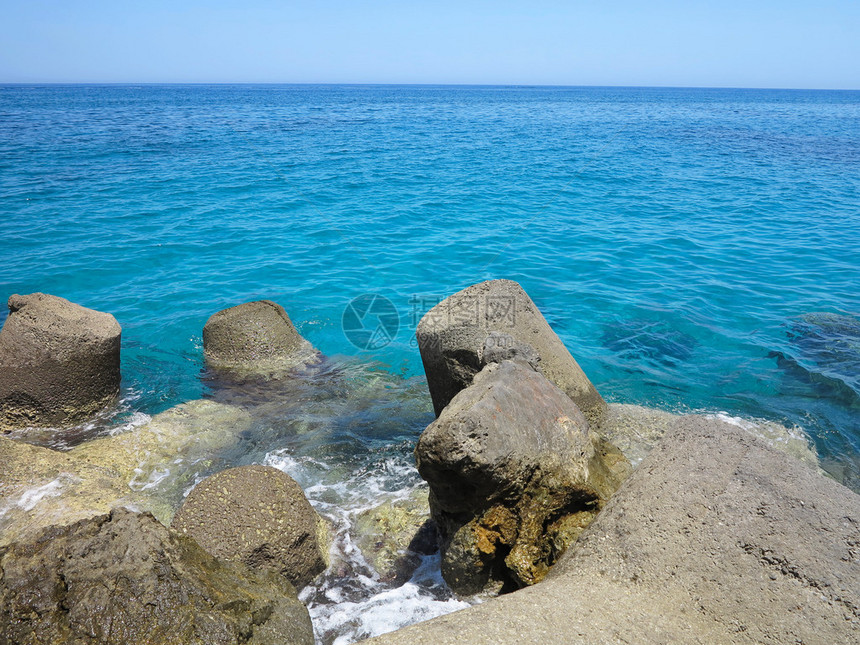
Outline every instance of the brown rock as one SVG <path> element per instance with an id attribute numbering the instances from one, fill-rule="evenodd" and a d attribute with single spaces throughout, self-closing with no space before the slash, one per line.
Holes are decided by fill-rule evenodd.
<path id="1" fill-rule="evenodd" d="M 588 422 L 567 395 L 524 362 L 504 361 L 486 366 L 469 387 L 457 394 L 439 416 L 422 434 L 415 451 L 419 473 L 430 485 L 431 512 L 443 536 L 442 573 L 449 585 L 459 593 L 475 593 L 494 581 L 511 588 L 539 582 L 576 534 L 573 527 L 587 525 L 586 517 L 593 517 L 629 472 L 629 464 L 617 450 L 589 432 Z M 578 517 L 576 522 L 565 521 L 571 515 Z"/>
<path id="2" fill-rule="evenodd" d="M 74 645 L 144 643 L 148 645 L 178 645 L 198 643 L 265 645 L 312 645 L 313 633 L 307 610 L 297 599 L 295 589 L 281 576 L 250 571 L 242 566 L 222 563 L 203 551 L 193 540 L 173 534 L 151 516 L 117 508 L 108 515 L 97 516 L 65 527 L 50 527 L 34 540 L 0 548 L 0 642 L 10 645 L 29 645 L 39 643 L 68 643 Z"/>
<path id="3" fill-rule="evenodd" d="M 40 293 L 27 295 L 12 295 L 8 302 L 10 313 L 0 333 L 0 430 L 32 426 L 64 426 L 79 422 L 95 414 L 113 402 L 119 393 L 120 377 L 120 326 L 112 315 L 85 308 L 58 297 Z"/>
<path id="4" fill-rule="evenodd" d="M 193 489 L 173 519 L 171 527 L 180 533 L 192 537 L 213 556 L 230 561 L 239 561 L 252 568 L 278 571 L 300 589 L 326 568 L 329 543 L 326 524 L 312 508 L 299 485 L 288 475 L 271 466 L 251 465 L 228 469 L 205 479 Z"/>
<path id="5" fill-rule="evenodd" d="M 216 369 L 262 372 L 277 372 L 317 359 L 318 353 L 296 330 L 283 307 L 269 300 L 263 300 L 241 304 L 218 312 L 210 317 L 203 329 L 204 354 L 208 365 Z"/>
<path id="6" fill-rule="evenodd" d="M 643 645 L 670 643 L 753 645 L 860 643 L 860 496 L 799 461 L 776 450 L 738 426 L 700 416 L 683 417 L 666 430 L 664 438 L 618 490 L 605 508 L 541 583 L 464 610 L 367 641 L 379 645 L 430 643 L 437 645 L 553 645 L 638 643 Z"/>
<path id="7" fill-rule="evenodd" d="M 458 392 L 469 385 L 476 374 L 488 364 L 514 358 L 530 362 L 550 381 L 563 390 L 577 405 L 592 425 L 598 423 L 605 408 L 605 402 L 535 305 L 519 284 L 509 280 L 490 280 L 469 287 L 449 297 L 431 309 L 420 321 L 416 333 L 431 395 L 437 416 Z"/>

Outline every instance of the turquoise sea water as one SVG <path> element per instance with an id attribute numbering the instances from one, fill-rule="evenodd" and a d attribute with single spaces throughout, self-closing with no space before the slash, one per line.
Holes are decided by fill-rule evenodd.
<path id="1" fill-rule="evenodd" d="M 263 297 L 282 303 L 303 335 L 333 359 L 332 367 L 294 400 L 279 430 L 260 443 L 258 457 L 287 445 L 323 460 L 361 461 L 360 455 L 409 455 L 411 444 L 432 416 L 413 332 L 418 317 L 439 299 L 484 278 L 504 277 L 520 281 L 606 399 L 683 410 L 721 411 L 804 427 L 828 471 L 858 490 L 860 482 L 860 92 L 696 89 L 387 86 L 0 86 L 0 297 L 42 290 L 115 315 L 123 327 L 124 414 L 154 412 L 209 393 L 202 371 L 201 327 L 220 308 Z M 390 344 L 368 352 L 355 348 L 341 330 L 343 312 L 351 300 L 363 294 L 385 295 L 400 312 L 400 329 Z M 294 441 L 297 418 L 304 430 L 327 429 L 309 444 Z"/>

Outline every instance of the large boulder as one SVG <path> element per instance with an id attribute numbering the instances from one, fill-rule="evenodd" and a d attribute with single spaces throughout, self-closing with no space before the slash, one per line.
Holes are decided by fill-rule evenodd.
<path id="1" fill-rule="evenodd" d="M 0 333 L 0 430 L 8 431 L 15 428 L 35 426 L 64 426 L 79 422 L 95 414 L 113 402 L 119 393 L 120 379 L 120 326 L 112 315 L 85 308 L 58 297 L 40 293 L 27 295 L 12 295 L 8 302 L 10 313 Z"/>
<path id="2" fill-rule="evenodd" d="M 214 369 L 245 372 L 277 373 L 317 359 L 319 353 L 296 330 L 283 307 L 269 300 L 263 300 L 242 304 L 219 311 L 209 318 L 203 329 L 204 354 L 207 364 Z"/>
<path id="3" fill-rule="evenodd" d="M 622 455 L 590 432 L 585 417 L 567 395 L 524 362 L 504 361 L 488 365 L 474 377 L 471 386 L 457 394 L 419 439 L 415 453 L 419 473 L 430 485 L 431 512 L 442 533 L 442 574 L 455 592 L 475 593 L 494 581 L 509 589 L 539 582 L 565 549 L 590 522 L 629 471 L 629 464 Z"/>
<path id="4" fill-rule="evenodd" d="M 311 645 L 314 637 L 308 612 L 296 597 L 295 589 L 282 576 L 262 574 L 216 560 L 190 539 L 173 534 L 150 515 L 119 509 L 108 514 L 90 518 L 69 526 L 48 528 L 36 540 L 0 548 L 0 642 L 12 645 L 39 643 L 69 643 L 74 645 L 144 643 L 148 645 L 177 645 L 197 643 L 276 645 Z"/>
<path id="5" fill-rule="evenodd" d="M 327 567 L 329 541 L 327 525 L 311 506 L 299 485 L 287 474 L 271 466 L 250 465 L 228 469 L 205 479 L 192 490 L 173 519 L 171 527 L 182 534 L 192 537 L 212 555 L 230 561 L 237 561 L 256 569 L 272 570 L 281 573 L 300 589 Z"/>
<path id="6" fill-rule="evenodd" d="M 473 285 L 447 298 L 428 311 L 419 323 L 416 334 L 429 388 L 437 417 L 457 392 L 469 385 L 476 374 L 488 363 L 513 358 L 529 360 L 549 380 L 568 394 L 592 424 L 598 423 L 606 406 L 603 399 L 529 297 L 517 282 L 498 279 Z"/>
<path id="7" fill-rule="evenodd" d="M 411 643 L 523 645 L 638 643 L 811 644 L 860 643 L 860 496 L 803 463 L 774 449 L 739 426 L 700 416 L 680 417 L 593 522 L 542 583 L 462 611 L 374 639 L 375 645 L 395 645 Z"/>

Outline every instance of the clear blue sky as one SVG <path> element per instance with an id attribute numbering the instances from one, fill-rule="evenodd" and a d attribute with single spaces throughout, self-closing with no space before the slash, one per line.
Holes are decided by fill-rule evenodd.
<path id="1" fill-rule="evenodd" d="M 281 82 L 444 83 L 716 86 L 860 89 L 860 0 L 736 0 L 568 1 L 447 0 L 419 2 L 407 0 L 248 0 L 242 1 L 0 0 L 0 82 Z"/>

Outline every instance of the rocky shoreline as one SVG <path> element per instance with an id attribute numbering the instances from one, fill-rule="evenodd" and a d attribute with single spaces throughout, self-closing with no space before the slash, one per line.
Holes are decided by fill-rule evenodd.
<path id="1" fill-rule="evenodd" d="M 860 522 L 860 499 L 856 494 L 785 454 L 775 450 L 735 425 L 690 415 L 676 420 L 658 445 L 625 482 L 572 548 L 568 549 L 543 582 L 470 608 L 367 641 L 379 645 L 433 642 L 437 644 L 658 643 L 819 643 L 860 643 Z"/>
<path id="2" fill-rule="evenodd" d="M 823 476 L 807 443 L 777 424 L 757 426 L 755 437 L 737 420 L 697 415 L 683 417 L 641 407 L 606 403 L 518 283 L 492 279 L 456 293 L 429 311 L 418 326 L 417 337 L 437 418 L 423 433 L 414 452 L 419 473 L 430 486 L 429 498 L 364 514 L 362 548 L 384 576 L 404 580 L 419 554 L 440 550 L 442 575 L 456 593 L 501 595 L 480 605 L 377 638 L 373 642 L 506 643 L 596 642 L 809 643 L 860 642 L 860 496 Z M 10 297 L 10 315 L 0 334 L 0 430 L 16 428 L 15 439 L 0 437 L 0 605 L 0 642 L 313 643 L 313 628 L 296 592 L 328 565 L 329 530 L 294 481 L 277 469 L 257 465 L 228 469 L 205 478 L 212 455 L 236 442 L 251 422 L 240 393 L 249 383 L 290 378 L 326 359 L 297 333 L 282 307 L 269 301 L 248 303 L 213 314 L 203 331 L 207 365 L 236 405 L 206 399 L 182 404 L 129 431 L 88 441 L 64 453 L 24 443 L 28 426 L 69 424 L 92 415 L 117 397 L 120 327 L 112 317 L 45 294 Z"/>

